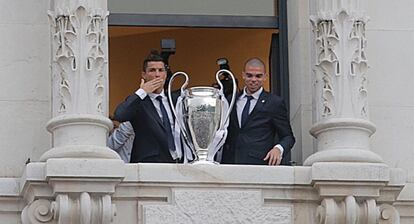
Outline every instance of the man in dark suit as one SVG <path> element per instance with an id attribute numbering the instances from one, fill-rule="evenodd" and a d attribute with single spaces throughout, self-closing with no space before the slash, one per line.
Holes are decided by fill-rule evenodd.
<path id="1" fill-rule="evenodd" d="M 283 99 L 263 90 L 263 83 L 266 79 L 265 65 L 259 58 L 253 58 L 246 61 L 242 76 L 245 86 L 242 92 L 237 96 L 235 105 L 231 113 L 228 134 L 223 154 L 223 163 L 247 164 L 258 165 L 280 165 L 283 155 L 291 149 L 295 142 L 286 109 Z M 277 136 L 279 141 L 275 140 Z"/>
<path id="2" fill-rule="evenodd" d="M 143 64 L 142 79 L 138 90 L 118 106 L 115 111 L 114 118 L 119 121 L 130 121 L 135 132 L 135 136 L 130 163 L 139 162 L 170 163 L 178 160 L 173 139 L 172 132 L 174 123 L 171 109 L 167 98 L 163 88 L 167 75 L 166 67 L 162 57 L 156 51 L 152 51 Z"/>

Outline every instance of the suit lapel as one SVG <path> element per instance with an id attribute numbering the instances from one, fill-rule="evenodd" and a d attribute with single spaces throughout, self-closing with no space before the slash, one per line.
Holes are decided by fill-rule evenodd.
<path id="1" fill-rule="evenodd" d="M 231 124 L 229 124 L 234 126 L 232 127 L 237 127 L 237 129 L 240 129 L 240 126 L 238 121 L 239 119 L 237 113 L 237 102 L 240 97 L 241 96 L 243 92 L 241 91 L 234 97 L 236 97 L 235 102 L 233 106 L 232 111 L 230 117 L 235 118 L 230 120 Z M 227 101 L 229 102 L 232 100 L 230 99 Z"/>
<path id="2" fill-rule="evenodd" d="M 235 103 L 232 109 L 231 113 L 230 118 L 234 118 L 235 119 L 230 119 L 230 123 L 231 121 L 230 125 L 234 127 L 240 128 L 238 121 L 237 110 L 237 104 Z"/>
<path id="3" fill-rule="evenodd" d="M 165 129 L 165 128 L 157 111 L 152 101 L 149 96 L 147 96 L 144 101 L 146 104 L 147 111 L 149 116 L 152 116 L 157 122 L 161 127 L 164 131 Z"/>

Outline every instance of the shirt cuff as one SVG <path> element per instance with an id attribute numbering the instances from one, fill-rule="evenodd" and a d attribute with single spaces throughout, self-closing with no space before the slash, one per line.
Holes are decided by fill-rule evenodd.
<path id="1" fill-rule="evenodd" d="M 141 98 L 142 101 L 147 95 L 148 94 L 144 91 L 146 90 L 144 90 L 140 88 L 141 89 L 139 89 L 134 93 Z"/>
<path id="2" fill-rule="evenodd" d="M 279 144 L 278 144 L 275 146 L 273 147 L 277 147 L 281 153 L 281 157 L 283 157 L 284 148 Z"/>

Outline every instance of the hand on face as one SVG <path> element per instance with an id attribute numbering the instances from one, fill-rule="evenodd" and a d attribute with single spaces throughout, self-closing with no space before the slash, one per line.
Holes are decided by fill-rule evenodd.
<path id="1" fill-rule="evenodd" d="M 157 91 L 158 90 L 163 88 L 164 83 L 164 79 L 162 78 L 156 78 L 151 80 L 150 80 L 146 82 L 144 81 L 146 80 L 142 79 L 141 80 L 140 88 L 144 90 L 147 93 L 152 93 Z"/>
<path id="2" fill-rule="evenodd" d="M 165 81 L 167 74 L 165 67 L 163 62 L 155 61 L 153 62 L 148 62 L 148 64 L 145 72 L 142 73 L 142 77 L 140 87 L 142 89 L 146 92 L 148 93 L 152 93 L 154 92 L 159 93 L 162 91 Z"/>

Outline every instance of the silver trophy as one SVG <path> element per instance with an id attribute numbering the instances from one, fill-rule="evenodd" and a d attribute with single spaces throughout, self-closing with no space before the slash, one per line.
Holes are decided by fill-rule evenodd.
<path id="1" fill-rule="evenodd" d="M 210 164 L 214 163 L 214 156 L 223 144 L 227 135 L 226 126 L 235 100 L 236 90 L 236 82 L 233 74 L 229 70 L 223 69 L 216 72 L 216 80 L 220 87 L 220 90 L 213 87 L 194 87 L 186 89 L 189 79 L 187 74 L 183 72 L 176 72 L 171 78 L 168 86 L 169 102 L 176 120 L 176 125 L 178 125 L 180 138 L 176 138 L 176 142 L 182 140 L 183 144 L 183 149 L 189 149 L 194 156 L 196 157 L 192 160 L 194 164 L 206 163 Z M 225 73 L 229 74 L 233 82 L 233 97 L 229 106 L 223 93 L 223 85 L 220 80 L 220 76 Z M 175 78 L 180 75 L 185 76 L 185 81 L 181 88 L 181 94 L 177 101 L 177 106 L 173 105 L 171 94 L 171 86 Z M 179 134 L 176 131 L 175 135 Z M 184 152 L 184 157 L 187 155 Z"/>

